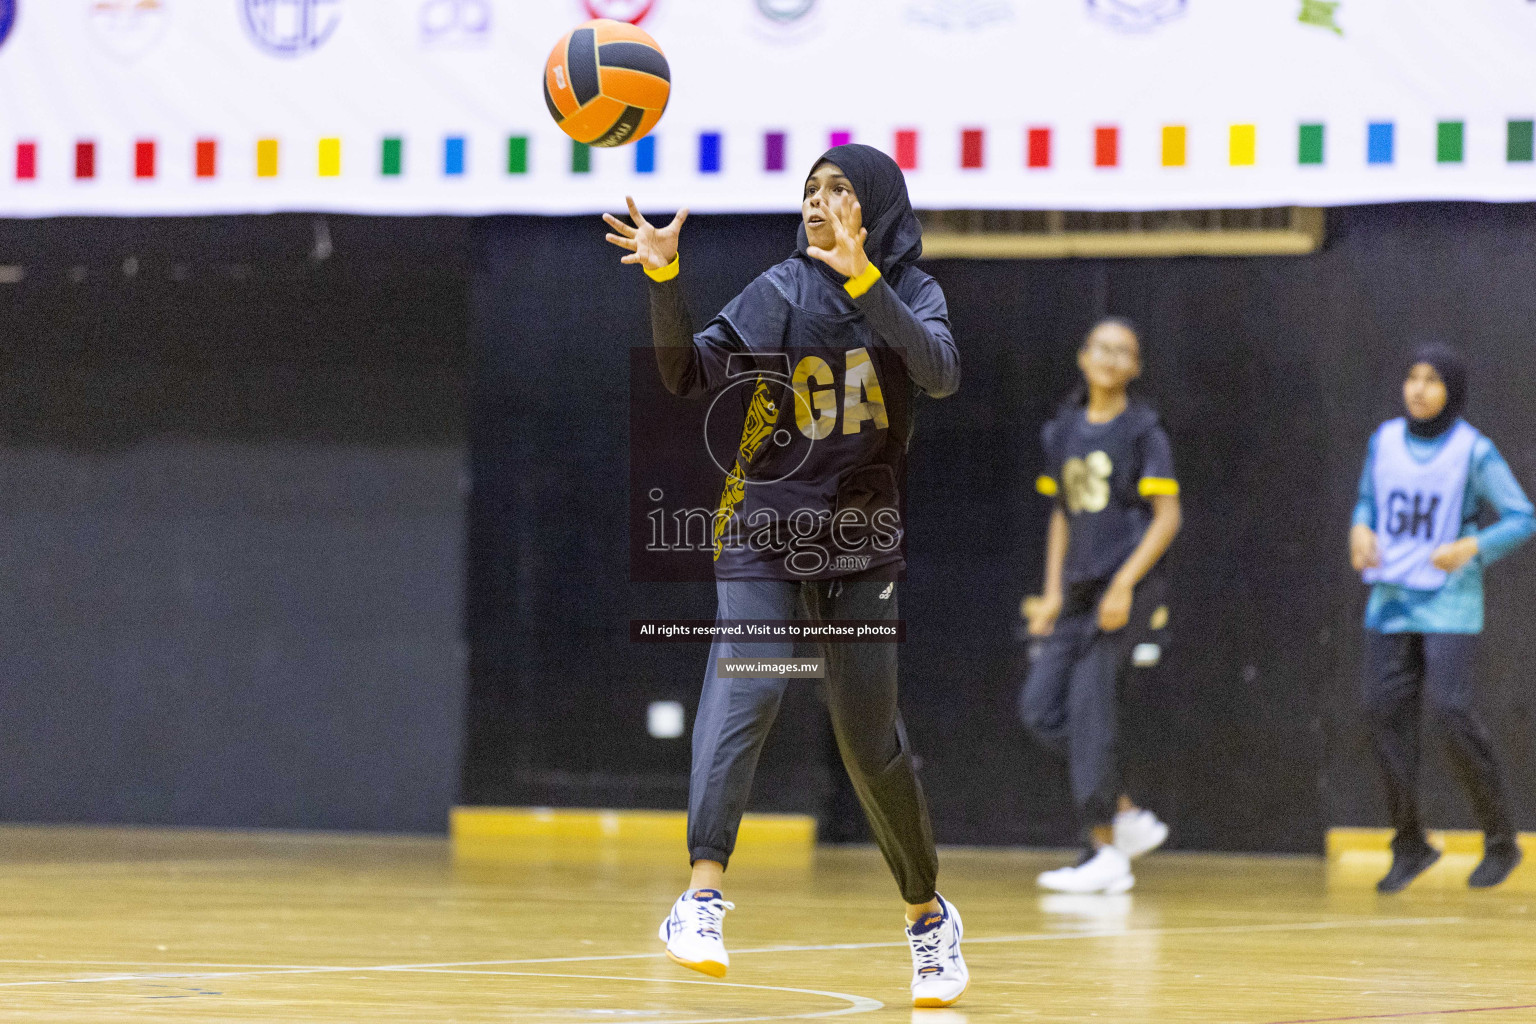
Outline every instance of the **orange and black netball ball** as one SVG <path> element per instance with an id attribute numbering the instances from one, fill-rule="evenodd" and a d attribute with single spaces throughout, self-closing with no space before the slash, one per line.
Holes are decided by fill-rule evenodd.
<path id="1" fill-rule="evenodd" d="M 636 141 L 650 132 L 660 120 L 670 96 L 670 69 L 665 56 L 650 35 L 632 24 L 600 18 L 578 26 L 557 43 L 547 60 L 544 77 L 544 96 L 551 115 L 562 130 L 576 141 L 599 147 L 615 147 Z"/>

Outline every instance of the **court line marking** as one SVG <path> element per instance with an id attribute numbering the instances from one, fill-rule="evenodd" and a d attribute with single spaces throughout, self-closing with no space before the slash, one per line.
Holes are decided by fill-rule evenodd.
<path id="1" fill-rule="evenodd" d="M 1398 1019 L 1410 1017 L 1517 1010 L 1536 1009 L 1536 1003 L 1523 1005 L 1469 1008 L 1405 1012 L 1302 1019 L 1274 1022 L 1270 1024 L 1330 1024 L 1336 1022 L 1385 1019 Z"/>
<path id="2" fill-rule="evenodd" d="M 629 960 L 656 960 L 665 957 L 664 952 L 576 957 L 517 959 L 387 965 L 334 966 L 322 965 L 248 965 L 256 969 L 215 972 L 164 972 L 119 974 L 72 978 L 0 982 L 0 988 L 171 979 L 195 980 L 301 974 L 432 971 L 445 969 Z M 1437 917 L 1433 918 L 1385 918 L 1243 925 L 1037 933 L 1008 936 L 978 937 L 965 940 L 968 945 L 1142 936 L 1240 934 L 1263 932 L 1303 931 L 1466 923 L 1466 917 Z M 894 942 L 854 943 L 764 947 L 731 951 L 734 956 L 764 953 L 852 950 L 882 948 L 906 948 L 905 940 Z M 72 965 L 89 963 L 82 961 L 27 961 L 19 963 Z M 152 961 L 122 962 L 123 966 L 160 966 Z M 166 962 L 163 966 L 192 966 Z M 114 961 L 102 965 L 116 966 Z"/>
<path id="3" fill-rule="evenodd" d="M 822 996 L 848 1001 L 851 1005 L 843 1008 L 801 1014 L 748 1017 L 732 1017 L 701 1019 L 689 1018 L 670 1021 L 644 1021 L 639 1024 L 744 1024 L 748 1022 L 811 1019 L 870 1012 L 884 1008 L 885 1003 L 869 997 L 826 991 L 777 986 L 682 978 L 655 978 L 515 971 L 408 968 L 402 973 L 424 973 L 491 976 L 558 978 L 633 982 L 638 983 L 685 984 L 719 987 L 731 987 Z M 675 1011 L 662 1010 L 657 1013 L 667 1013 Z"/>
<path id="4" fill-rule="evenodd" d="M 341 968 L 319 967 L 266 971 L 230 972 L 219 974 L 167 974 L 127 975 L 14 983 L 8 983 L 7 987 L 113 981 L 188 980 L 225 977 L 242 978 L 260 975 L 365 971 L 377 973 L 423 973 L 509 977 L 536 977 L 614 981 L 644 984 L 682 984 L 737 988 L 810 995 L 838 999 L 851 1004 L 846 1007 L 802 1013 L 746 1017 L 678 1018 L 668 1021 L 649 1018 L 636 1024 L 749 1024 L 757 1022 L 816 1019 L 869 1012 L 885 1008 L 885 1003 L 870 997 L 829 991 L 779 986 L 683 978 L 661 978 L 520 971 L 496 971 L 422 965 L 382 965 L 360 968 Z M 669 1010 L 657 1010 L 658 1015 L 676 1012 Z"/>
<path id="5" fill-rule="evenodd" d="M 314 965 L 261 964 L 138 960 L 91 960 L 19 959 L 0 959 L 0 965 L 75 966 L 106 966 L 127 967 L 131 966 L 162 967 L 246 968 L 259 970 L 282 969 L 305 970 Z"/>

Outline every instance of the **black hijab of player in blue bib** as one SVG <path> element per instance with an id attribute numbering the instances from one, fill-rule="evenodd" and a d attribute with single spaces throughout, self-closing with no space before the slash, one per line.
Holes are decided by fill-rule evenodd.
<path id="1" fill-rule="evenodd" d="M 818 159 L 811 169 L 811 175 L 825 162 L 839 167 L 851 184 L 860 206 L 863 226 L 868 233 L 864 247 L 867 258 L 878 267 L 882 275 L 893 285 L 903 267 L 917 260 L 922 254 L 921 226 L 912 208 L 903 173 L 892 158 L 874 147 L 860 144 L 848 144 L 831 148 Z M 797 250 L 807 256 L 808 241 L 803 221 L 798 231 Z"/>
<path id="2" fill-rule="evenodd" d="M 1453 425 L 1465 407 L 1467 392 L 1467 373 L 1465 361 L 1459 352 L 1442 343 L 1435 342 L 1422 345 L 1415 350 L 1409 368 L 1425 362 L 1433 367 L 1446 388 L 1446 403 L 1436 416 L 1421 421 L 1408 416 L 1408 430 L 1413 436 L 1427 440 L 1439 437 Z"/>

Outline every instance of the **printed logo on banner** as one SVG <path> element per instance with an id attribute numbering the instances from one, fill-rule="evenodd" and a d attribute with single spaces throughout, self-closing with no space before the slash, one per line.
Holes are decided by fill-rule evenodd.
<path id="1" fill-rule="evenodd" d="M 1297 19 L 1300 23 L 1330 30 L 1339 35 L 1344 35 L 1343 30 L 1337 23 L 1337 13 L 1342 0 L 1301 0 L 1301 9 Z"/>
<path id="2" fill-rule="evenodd" d="M 1006 0 L 922 0 L 909 5 L 906 10 L 907 20 L 911 23 L 947 31 L 974 31 L 1012 19 L 1014 12 L 1012 4 Z"/>
<path id="3" fill-rule="evenodd" d="M 240 0 L 246 30 L 254 42 L 269 53 L 279 56 L 297 56 L 317 49 L 326 43 L 334 33 L 341 19 L 341 0 Z"/>
<path id="4" fill-rule="evenodd" d="M 1127 32 L 1148 32 L 1183 15 L 1187 6 L 1187 0 L 1086 0 L 1090 15 L 1116 29 Z"/>
<path id="5" fill-rule="evenodd" d="M 10 34 L 14 25 L 16 17 L 18 0 L 0 0 L 0 46 L 4 45 Z"/>
<path id="6" fill-rule="evenodd" d="M 164 34 L 169 22 L 169 10 L 165 0 L 87 0 L 87 17 L 92 36 L 97 43 L 117 57 L 127 60 L 136 59 L 154 47 Z"/>
<path id="7" fill-rule="evenodd" d="M 639 25 L 652 11 L 656 0 L 583 0 L 583 5 L 589 18 L 603 18 L 626 22 Z"/>
<path id="8" fill-rule="evenodd" d="M 827 22 L 826 4 L 820 0 L 750 0 L 745 5 L 750 30 L 756 36 L 768 42 L 786 44 L 800 43 L 821 30 Z"/>
<path id="9" fill-rule="evenodd" d="M 419 15 L 420 38 L 423 45 L 430 47 L 456 47 L 485 45 L 490 37 L 493 23 L 491 0 L 426 0 L 421 5 Z"/>
<path id="10" fill-rule="evenodd" d="M 755 0 L 756 6 L 763 16 L 774 22 L 785 24 L 796 22 L 811 13 L 817 5 L 817 0 Z"/>

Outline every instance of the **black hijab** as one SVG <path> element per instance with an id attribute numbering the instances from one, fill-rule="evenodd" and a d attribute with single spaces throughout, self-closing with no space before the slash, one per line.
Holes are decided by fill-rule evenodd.
<path id="1" fill-rule="evenodd" d="M 911 206 L 904 176 L 894 160 L 876 148 L 860 144 L 849 144 L 834 147 L 822 155 L 811 168 L 811 175 L 825 162 L 838 166 L 850 182 L 860 206 L 864 228 L 868 233 L 864 248 L 868 259 L 879 267 L 881 274 L 893 283 L 900 268 L 920 258 L 922 250 L 920 224 Z M 797 250 L 804 255 L 809 245 L 802 221 L 798 234 Z"/>
<path id="2" fill-rule="evenodd" d="M 1451 427 L 1464 409 L 1467 395 L 1467 374 L 1465 362 L 1460 353 L 1446 345 L 1437 342 L 1422 345 L 1415 350 L 1408 369 L 1423 362 L 1431 365 L 1444 383 L 1446 391 L 1446 403 L 1437 415 L 1429 419 L 1420 420 L 1409 417 L 1408 429 L 1411 434 L 1422 439 L 1432 439 L 1438 437 Z"/>

